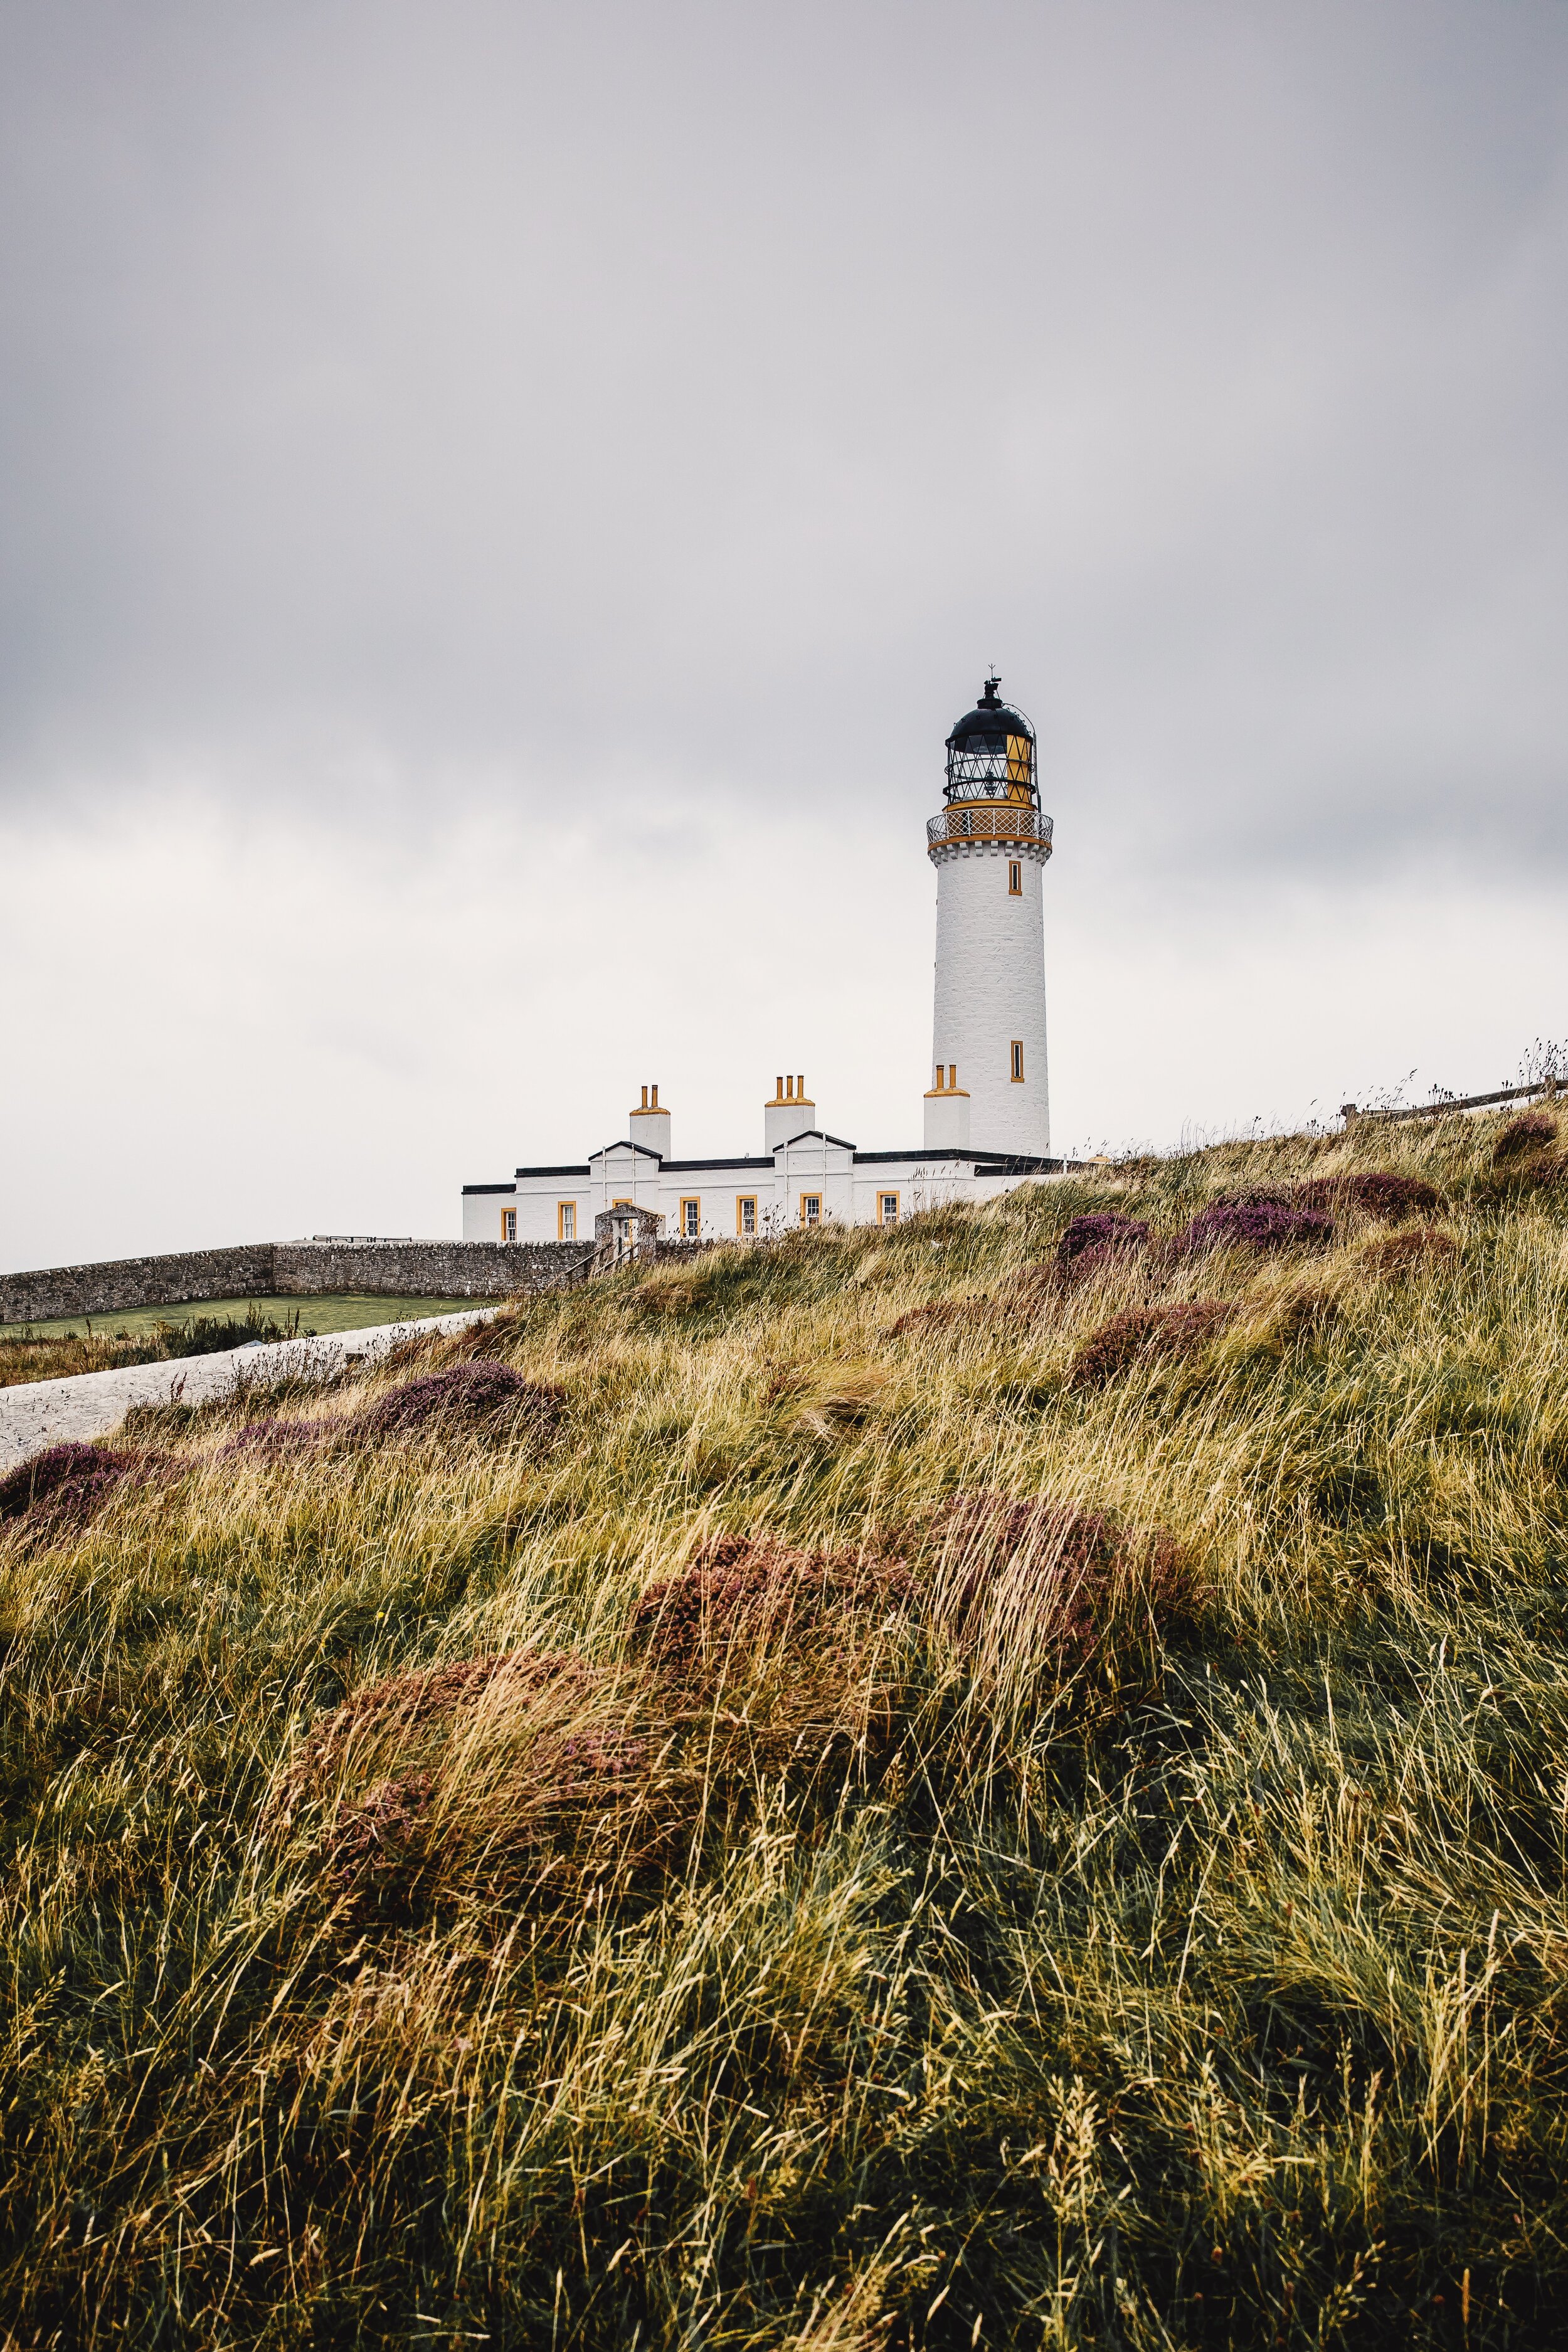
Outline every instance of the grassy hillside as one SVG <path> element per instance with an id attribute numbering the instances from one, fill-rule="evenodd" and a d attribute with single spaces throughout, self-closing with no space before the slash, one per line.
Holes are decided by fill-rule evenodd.
<path id="1" fill-rule="evenodd" d="M 1548 1139 L 1462 1121 L 1225 1150 L 871 1232 L 814 1234 L 601 1281 L 336 1390 L 144 1419 L 112 1448 L 0 1491 L 5 1635 L 5 2087 L 0 2306 L 16 2345 L 973 2346 L 1539 2345 L 1568 2339 L 1568 1158 Z M 1420 1181 L 1404 1190 L 1342 1181 L 1384 1169 Z"/>

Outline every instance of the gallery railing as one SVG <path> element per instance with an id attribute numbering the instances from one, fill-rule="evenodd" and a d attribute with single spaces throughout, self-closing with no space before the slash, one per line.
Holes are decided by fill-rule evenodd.
<path id="1" fill-rule="evenodd" d="M 927 822 L 928 844 L 933 846 L 946 843 L 1016 841 L 1042 845 L 1049 856 L 1052 835 L 1052 819 L 1024 804 L 1000 803 L 992 804 L 951 807 Z"/>

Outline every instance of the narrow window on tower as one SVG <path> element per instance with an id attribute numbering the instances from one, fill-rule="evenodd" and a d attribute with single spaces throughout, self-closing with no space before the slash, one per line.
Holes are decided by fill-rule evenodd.
<path id="1" fill-rule="evenodd" d="M 698 1198 L 683 1198 L 679 1203 L 680 1231 L 683 1238 L 695 1240 L 700 1237 L 700 1203 Z"/>
<path id="2" fill-rule="evenodd" d="M 1023 1083 L 1025 1076 L 1024 1067 L 1024 1048 L 1022 1041 L 1016 1040 L 1011 1043 L 1011 1078 L 1013 1083 Z"/>
<path id="3" fill-rule="evenodd" d="M 737 1234 L 742 1236 L 753 1236 L 757 1230 L 757 1196 L 739 1196 L 737 1200 Z"/>
<path id="4" fill-rule="evenodd" d="M 503 1243 L 515 1243 L 517 1238 L 517 1213 L 515 1208 L 503 1210 L 501 1213 L 501 1236 Z"/>
<path id="5" fill-rule="evenodd" d="M 565 1243 L 576 1240 L 576 1205 L 574 1202 L 564 1202 L 558 1204 L 558 1237 Z"/>
<path id="6" fill-rule="evenodd" d="M 1012 859 L 1009 863 L 1009 895 L 1022 896 L 1021 861 Z"/>

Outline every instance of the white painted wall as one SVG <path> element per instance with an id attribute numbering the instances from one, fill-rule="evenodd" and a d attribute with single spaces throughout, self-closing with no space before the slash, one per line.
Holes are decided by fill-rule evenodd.
<path id="1" fill-rule="evenodd" d="M 496 1243 L 505 1238 L 502 1223 L 502 1210 L 517 1205 L 514 1194 L 510 1191 L 503 1192 L 464 1193 L 462 1204 L 462 1240 Z M 520 1217 L 518 1239 L 554 1239 L 553 1230 L 549 1234 L 524 1233 Z"/>
<path id="2" fill-rule="evenodd" d="M 778 1209 L 781 1222 L 785 1227 L 802 1223 L 801 1195 L 807 1193 L 820 1197 L 822 1222 L 853 1223 L 855 1214 L 853 1151 L 850 1147 L 831 1141 L 825 1134 L 805 1134 L 782 1147 L 776 1154 Z"/>
<path id="3" fill-rule="evenodd" d="M 628 1115 L 627 1134 L 630 1139 L 667 1158 L 673 1154 L 672 1118 L 669 1110 L 661 1107 L 657 1109 L 633 1108 Z"/>
<path id="4" fill-rule="evenodd" d="M 781 1146 L 771 1167 L 722 1162 L 699 1170 L 668 1170 L 621 1144 L 593 1157 L 590 1174 L 520 1177 L 511 1194 L 465 1195 L 465 1239 L 499 1240 L 502 1208 L 516 1205 L 519 1242 L 554 1241 L 559 1235 L 558 1208 L 563 1200 L 575 1203 L 578 1240 L 592 1243 L 595 1215 L 621 1198 L 660 1213 L 666 1235 L 679 1237 L 681 1201 L 694 1197 L 700 1203 L 700 1238 L 724 1241 L 739 1236 L 738 1202 L 743 1195 L 756 1198 L 758 1234 L 778 1233 L 799 1223 L 802 1193 L 821 1195 L 824 1222 L 874 1223 L 880 1222 L 879 1195 L 896 1192 L 900 1219 L 947 1202 L 996 1198 L 1024 1181 L 1012 1176 L 976 1178 L 974 1160 L 927 1160 L 920 1153 L 857 1166 L 850 1148 L 816 1133 Z"/>
<path id="5" fill-rule="evenodd" d="M 971 1098 L 966 1090 L 945 1088 L 928 1092 L 924 1099 L 924 1146 L 928 1150 L 951 1150 L 967 1151 L 971 1142 Z"/>
<path id="6" fill-rule="evenodd" d="M 975 1150 L 1045 1157 L 1050 1149 L 1043 937 L 1043 854 L 1026 844 L 943 842 L 930 849 L 938 875 L 933 1038 L 929 1083 L 933 1083 L 936 1065 L 957 1066 L 958 1084 L 970 1097 L 969 1137 Z M 1015 1038 L 1024 1043 L 1024 1082 L 1011 1079 L 1010 1048 Z M 1009 894 L 1009 860 L 1021 866 L 1022 895 Z"/>
<path id="7" fill-rule="evenodd" d="M 764 1105 L 764 1151 L 771 1152 L 797 1135 L 820 1124 L 815 1102 L 803 1095 L 780 1101 L 774 1098 Z M 785 1082 L 792 1088 L 795 1080 L 792 1077 Z"/>

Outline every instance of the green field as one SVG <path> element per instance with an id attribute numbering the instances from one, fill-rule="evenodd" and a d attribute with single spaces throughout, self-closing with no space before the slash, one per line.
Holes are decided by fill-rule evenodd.
<path id="1" fill-rule="evenodd" d="M 38 1338 L 91 1335 L 95 1337 L 136 1336 L 152 1331 L 163 1323 L 185 1324 L 196 1319 L 244 1321 L 250 1313 L 289 1328 L 297 1319 L 299 1331 L 319 1333 L 357 1329 L 403 1320 L 437 1316 L 488 1303 L 471 1298 L 389 1297 L 336 1294 L 308 1297 L 237 1297 L 111 1312 L 91 1318 L 75 1317 L 50 1319 L 29 1326 L 0 1325 L 0 1339 L 17 1338 L 26 1331 Z"/>

